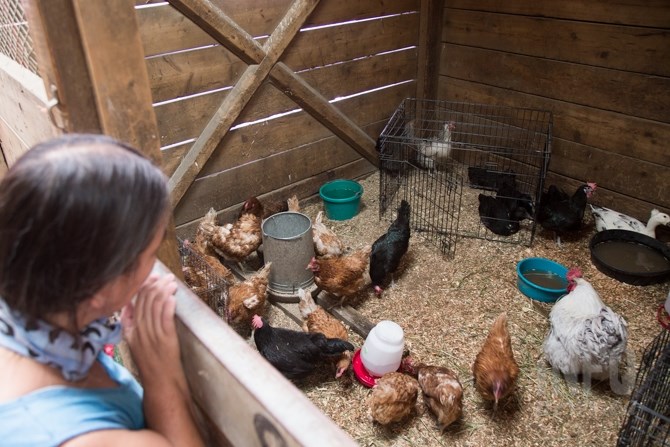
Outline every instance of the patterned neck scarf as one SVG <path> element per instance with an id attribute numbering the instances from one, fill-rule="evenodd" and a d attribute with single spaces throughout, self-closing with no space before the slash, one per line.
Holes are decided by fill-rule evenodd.
<path id="1" fill-rule="evenodd" d="M 17 312 L 11 310 L 4 300 L 0 297 L 0 346 L 4 347 L 21 355 L 32 358 L 44 364 L 58 369 L 66 380 L 75 381 L 83 379 L 87 374 L 90 368 L 105 344 L 118 343 L 121 338 L 121 325 L 117 323 L 111 323 L 107 318 L 94 321 L 81 331 L 77 337 L 42 320 L 38 320 L 33 324 L 28 325 L 26 319 Z"/>

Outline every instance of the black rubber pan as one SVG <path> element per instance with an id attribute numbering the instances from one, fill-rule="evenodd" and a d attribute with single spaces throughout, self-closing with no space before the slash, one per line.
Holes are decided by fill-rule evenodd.
<path id="1" fill-rule="evenodd" d="M 612 262 L 599 254 L 598 251 L 594 252 L 594 248 L 600 244 L 604 244 L 615 241 L 631 244 L 630 249 L 634 251 L 638 247 L 645 246 L 653 250 L 665 258 L 670 266 L 670 247 L 663 243 L 651 237 L 636 232 L 625 230 L 605 230 L 595 234 L 592 238 L 589 246 L 591 254 L 591 260 L 596 267 L 603 273 L 617 280 L 633 285 L 647 285 L 661 283 L 670 280 L 670 267 L 651 272 L 642 272 L 628 271 L 620 267 L 618 262 L 612 266 Z"/>

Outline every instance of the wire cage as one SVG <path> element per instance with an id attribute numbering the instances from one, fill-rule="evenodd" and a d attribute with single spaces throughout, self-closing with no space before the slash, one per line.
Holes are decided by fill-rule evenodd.
<path id="1" fill-rule="evenodd" d="M 406 98 L 395 111 L 376 142 L 380 160 L 380 218 L 390 219 L 389 209 L 394 212 L 402 199 L 406 199 L 412 207 L 412 227 L 415 231 L 424 232 L 439 245 L 443 254 L 453 257 L 458 237 L 472 237 L 531 246 L 536 226 L 534 219 L 550 157 L 551 147 L 552 115 L 547 111 L 480 104 Z M 479 215 L 480 202 L 489 200 L 479 196 L 512 200 L 527 210 L 526 221 L 515 213 L 502 209 L 502 214 L 486 214 L 486 226 Z"/>
<path id="2" fill-rule="evenodd" d="M 636 378 L 635 385 L 628 407 L 626 417 L 619 433 L 617 447 L 630 446 L 670 446 L 670 332 L 665 329 L 646 347 Z"/>
<path id="3" fill-rule="evenodd" d="M 201 299 L 220 317 L 227 322 L 226 311 L 228 299 L 228 282 L 218 274 L 209 265 L 200 254 L 189 245 L 184 244 L 183 240 L 177 238 L 180 257 L 185 282 L 193 292 Z"/>

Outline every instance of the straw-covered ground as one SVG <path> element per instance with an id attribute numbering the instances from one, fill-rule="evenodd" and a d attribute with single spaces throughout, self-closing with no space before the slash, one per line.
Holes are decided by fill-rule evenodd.
<path id="1" fill-rule="evenodd" d="M 613 393 L 608 383 L 587 387 L 568 384 L 551 370 L 542 357 L 542 343 L 548 328 L 548 315 L 551 305 L 534 302 L 520 293 L 516 286 L 516 265 L 523 257 L 547 257 L 568 266 L 579 266 L 606 303 L 628 321 L 630 366 L 625 373 L 632 383 L 645 346 L 662 330 L 656 320 L 657 307 L 666 299 L 669 285 L 631 286 L 600 273 L 591 262 L 588 243 L 594 228 L 588 211 L 581 236 L 564 242 L 560 249 L 551 235 L 539 229 L 531 247 L 469 238 L 459 239 L 453 260 L 443 256 L 434 242 L 417 233 L 413 233 L 409 251 L 393 286 L 379 299 L 370 292 L 351 304 L 372 322 L 388 319 L 395 321 L 404 329 L 406 344 L 414 356 L 427 363 L 446 366 L 455 370 L 464 386 L 464 413 L 461 421 L 440 433 L 431 414 L 421 405 L 417 414 L 405 422 L 383 427 L 368 420 L 365 401 L 371 390 L 359 384 L 351 373 L 338 381 L 333 378 L 330 369 L 296 384 L 318 407 L 361 445 L 368 446 L 553 446 L 594 446 L 615 445 L 630 396 Z M 471 366 L 494 318 L 501 312 L 507 312 L 514 351 L 521 370 L 517 393 L 494 413 L 475 391 L 472 382 Z M 325 221 L 350 247 L 355 248 L 370 244 L 387 229 L 389 222 L 379 219 L 378 204 L 379 174 L 360 180 L 365 189 L 360 213 L 349 221 Z M 271 324 L 297 329 L 295 323 L 273 306 L 269 315 Z M 303 212 L 313 218 L 323 207 L 322 203 L 313 201 L 304 206 Z M 359 348 L 364 340 L 350 330 L 350 340 Z M 476 202 L 468 204 L 464 197 L 463 206 L 476 210 Z"/>

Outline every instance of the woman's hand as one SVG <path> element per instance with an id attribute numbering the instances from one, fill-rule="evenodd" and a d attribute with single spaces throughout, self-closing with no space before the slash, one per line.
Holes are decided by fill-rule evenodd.
<path id="1" fill-rule="evenodd" d="M 138 291 L 134 301 L 125 306 L 122 311 L 121 318 L 123 329 L 123 335 L 128 344 L 141 376 L 145 377 L 160 373 L 173 368 L 181 369 L 180 360 L 180 354 L 174 319 L 176 303 L 174 295 L 177 289 L 177 285 L 174 275 L 170 274 L 161 277 L 152 274 L 147 278 Z"/>

